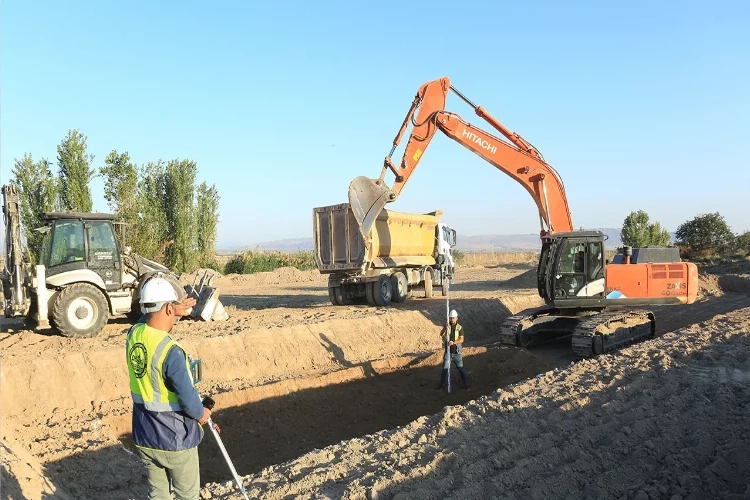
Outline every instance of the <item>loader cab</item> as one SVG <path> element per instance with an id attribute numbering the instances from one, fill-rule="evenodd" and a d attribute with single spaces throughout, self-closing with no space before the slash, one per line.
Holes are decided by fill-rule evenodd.
<path id="1" fill-rule="evenodd" d="M 75 281 L 93 281 L 99 283 L 107 290 L 118 290 L 121 284 L 120 250 L 118 246 L 113 227 L 113 216 L 109 214 L 66 212 L 62 213 L 54 212 L 45 214 L 46 227 L 39 229 L 44 233 L 40 258 L 40 263 L 46 267 L 46 275 L 49 282 L 60 285 Z"/>
<path id="2" fill-rule="evenodd" d="M 605 279 L 604 244 L 604 234 L 598 231 L 581 231 L 568 233 L 559 233 L 543 241 L 538 268 L 538 287 L 539 293 L 546 303 L 562 307 L 576 307 L 604 299 Z"/>

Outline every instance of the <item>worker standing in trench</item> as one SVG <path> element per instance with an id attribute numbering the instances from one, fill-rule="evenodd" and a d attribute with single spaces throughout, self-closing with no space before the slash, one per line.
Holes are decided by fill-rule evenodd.
<path id="1" fill-rule="evenodd" d="M 132 433 L 137 452 L 147 471 L 150 499 L 171 499 L 170 481 L 177 500 L 199 500 L 200 482 L 198 448 L 204 433 L 202 427 L 209 419 L 211 411 L 204 407 L 191 377 L 189 362 L 185 351 L 168 333 L 174 325 L 178 315 L 185 315 L 191 304 L 190 300 L 180 302 L 171 284 L 162 278 L 153 278 L 144 285 L 140 301 L 145 317 L 145 322 L 138 322 L 129 330 L 127 338 L 127 362 L 133 406 Z"/>
<path id="2" fill-rule="evenodd" d="M 440 383 L 438 390 L 443 389 L 451 366 L 451 362 L 455 363 L 460 375 L 463 386 L 467 390 L 470 388 L 463 368 L 462 351 L 462 345 L 464 341 L 464 331 L 462 326 L 458 322 L 458 314 L 456 310 L 451 310 L 449 317 L 449 323 L 441 330 L 440 335 L 448 345 L 450 349 L 450 357 L 448 354 L 448 349 L 443 348 L 444 356 L 444 360 Z"/>

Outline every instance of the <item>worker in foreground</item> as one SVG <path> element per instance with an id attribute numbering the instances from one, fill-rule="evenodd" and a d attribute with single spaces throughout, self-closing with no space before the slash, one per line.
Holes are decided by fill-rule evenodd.
<path id="1" fill-rule="evenodd" d="M 462 350 L 462 345 L 464 341 L 464 331 L 462 326 L 458 322 L 458 314 L 456 310 L 451 310 L 449 317 L 449 323 L 441 330 L 440 335 L 448 345 L 450 349 L 450 357 L 444 343 L 444 360 L 440 383 L 438 390 L 443 389 L 451 366 L 451 361 L 455 364 L 459 372 L 463 387 L 468 390 L 469 386 L 466 375 L 463 369 Z"/>
<path id="2" fill-rule="evenodd" d="M 171 500 L 170 481 L 177 500 L 198 500 L 200 492 L 198 446 L 204 436 L 202 425 L 208 421 L 211 411 L 203 406 L 190 373 L 189 360 L 185 351 L 169 334 L 178 316 L 187 314 L 190 304 L 180 303 L 171 284 L 162 278 L 152 278 L 143 287 L 140 302 L 146 322 L 138 322 L 129 330 L 127 338 L 127 363 L 133 402 L 132 435 L 138 455 L 146 467 L 149 484 L 149 499 Z"/>

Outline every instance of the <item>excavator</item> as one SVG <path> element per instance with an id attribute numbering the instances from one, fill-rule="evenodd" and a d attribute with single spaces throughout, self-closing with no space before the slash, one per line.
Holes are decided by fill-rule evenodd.
<path id="1" fill-rule="evenodd" d="M 614 352 L 626 346 L 655 337 L 656 327 L 655 313 L 646 306 L 691 304 L 697 299 L 698 272 L 695 264 L 681 261 L 678 249 L 646 247 L 637 249 L 626 247 L 609 262 L 605 259 L 604 234 L 599 231 L 575 231 L 562 179 L 530 142 L 508 128 L 453 87 L 448 76 L 424 83 L 419 89 L 386 157 L 379 179 L 361 176 L 354 179 L 349 186 L 349 201 L 361 231 L 366 234 L 383 208 L 396 200 L 421 160 L 435 133 L 440 131 L 518 182 L 533 198 L 539 213 L 541 246 L 536 273 L 538 293 L 545 303 L 541 307 L 526 309 L 505 319 L 500 328 L 499 336 L 502 344 L 524 347 L 570 337 L 573 351 L 581 359 Z M 451 90 L 504 138 L 493 135 L 467 122 L 459 114 L 445 110 L 448 95 Z M 410 123 L 413 127 L 399 166 L 394 165 L 392 157 Z M 389 188 L 385 178 L 389 171 L 396 177 Z"/>
<path id="2" fill-rule="evenodd" d="M 189 312 L 190 317 L 207 321 L 224 321 L 229 317 L 219 298 L 219 289 L 210 285 L 215 275 L 204 272 L 198 284 L 199 272 L 191 284 L 181 286 L 181 277 L 159 263 L 133 253 L 116 234 L 114 214 L 65 211 L 42 213 L 43 227 L 33 229 L 43 234 L 39 263 L 33 267 L 23 255 L 21 232 L 19 187 L 12 183 L 1 187 L 5 225 L 5 261 L 0 277 L 4 318 L 24 317 L 38 330 L 50 328 L 66 337 L 75 338 L 95 337 L 102 331 L 111 316 L 122 314 L 135 323 L 142 315 L 139 303 L 140 291 L 147 280 L 157 275 L 170 281 L 179 299 L 187 295 L 197 300 Z"/>

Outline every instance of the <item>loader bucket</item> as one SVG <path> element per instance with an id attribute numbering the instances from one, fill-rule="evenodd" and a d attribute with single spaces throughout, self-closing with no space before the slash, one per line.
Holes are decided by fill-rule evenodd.
<path id="1" fill-rule="evenodd" d="M 195 319 L 199 318 L 205 321 L 223 321 L 228 320 L 229 316 L 219 298 L 220 295 L 218 287 L 211 286 L 211 282 L 216 275 L 208 276 L 206 271 L 198 284 L 185 285 L 185 289 L 189 297 L 196 298 L 196 303 L 190 311 L 190 317 Z"/>
<path id="2" fill-rule="evenodd" d="M 390 189 L 384 184 L 382 180 L 376 180 L 361 176 L 356 178 L 350 183 L 349 190 L 349 202 L 352 212 L 360 227 L 361 231 L 365 237 L 370 231 L 377 217 L 381 212 L 387 203 L 395 199 L 395 195 L 392 194 Z"/>

